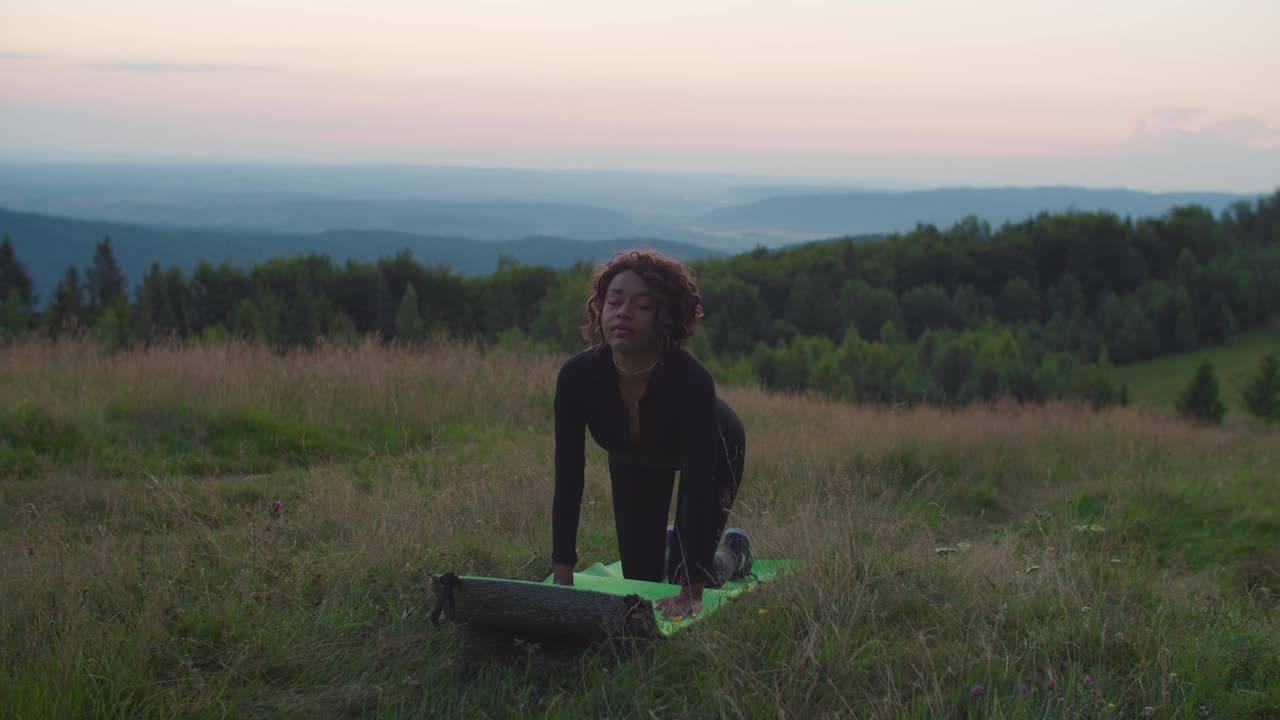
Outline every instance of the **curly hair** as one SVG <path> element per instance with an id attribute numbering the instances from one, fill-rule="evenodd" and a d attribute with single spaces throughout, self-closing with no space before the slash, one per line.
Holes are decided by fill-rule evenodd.
<path id="1" fill-rule="evenodd" d="M 596 268 L 591 278 L 591 293 L 585 308 L 585 323 L 581 329 L 582 337 L 591 345 L 604 335 L 601 325 L 603 304 L 609 285 L 617 275 L 628 270 L 636 273 L 644 280 L 656 297 L 657 327 L 663 350 L 681 347 L 692 334 L 703 313 L 701 295 L 691 270 L 680 262 L 652 249 L 633 249 L 615 254 L 610 260 Z"/>

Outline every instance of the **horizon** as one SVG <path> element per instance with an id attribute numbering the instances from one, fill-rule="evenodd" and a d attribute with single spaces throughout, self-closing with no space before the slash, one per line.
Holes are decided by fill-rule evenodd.
<path id="1" fill-rule="evenodd" d="M 201 4 L 122 0 L 107 9 L 87 0 L 57 5 L 14 5 L 0 11 L 0 102 L 0 158 L 53 162 L 384 165 L 750 176 L 882 186 L 1107 187 L 1149 191 L 1270 192 L 1280 180 L 1280 98 L 1270 89 L 1280 50 L 1271 40 L 1280 24 L 1280 5 L 1253 0 L 1192 8 L 1145 0 L 1116 7 L 1100 1 L 1035 5 L 993 0 L 951 9 L 926 2 L 851 5 L 821 0 L 785 7 L 742 7 L 718 0 L 689 5 L 665 0 L 623 10 L 572 0 L 532 8 L 504 0 L 434 7 L 379 0 L 352 9 L 340 3 Z"/>
<path id="2" fill-rule="evenodd" d="M 1236 191 L 1192 186 L 1188 189 L 1154 190 L 1119 184 L 1077 184 L 1061 182 L 1029 183 L 929 183 L 921 181 L 878 181 L 836 176 L 768 174 L 745 172 L 649 169 L 621 166 L 602 167 L 580 166 L 509 166 L 485 164 L 445 164 L 410 162 L 336 161 L 299 158 L 269 159 L 210 157 L 120 157 L 105 155 L 44 157 L 0 152 L 0 166 L 91 167 L 101 169 L 189 168 L 197 170 L 273 169 L 284 170 L 312 169 L 331 170 L 444 171 L 544 174 L 677 177 L 735 182 L 763 181 L 761 187 L 775 183 L 780 187 L 811 187 L 812 194 L 846 193 L 919 193 L 960 190 L 996 191 L 1005 190 L 1080 190 L 1094 192 L 1127 192 L 1152 195 L 1212 195 L 1265 196 L 1280 191 L 1280 179 L 1270 188 Z"/>
<path id="3" fill-rule="evenodd" d="M 867 161 L 867 156 L 827 156 L 823 164 L 807 167 L 791 164 L 781 171 L 769 172 L 759 154 L 741 153 L 717 163 L 715 153 L 689 153 L 665 163 L 652 153 L 647 164 L 622 157 L 609 164 L 610 153 L 588 151 L 531 156 L 487 150 L 465 153 L 438 152 L 437 157 L 411 160 L 293 156 L 134 154 L 92 151 L 15 151 L 0 146 L 0 165 L 91 166 L 105 168 L 190 167 L 199 169 L 224 168 L 452 170 L 680 177 L 800 185 L 810 184 L 850 191 L 913 192 L 952 189 L 1020 189 L 1053 188 L 1129 191 L 1152 194 L 1217 193 L 1240 195 L 1265 195 L 1280 189 L 1280 148 L 1249 151 L 1227 147 L 1225 156 L 1154 154 L 1145 157 L 1152 169 L 1133 165 L 1134 155 L 1099 156 L 1086 154 L 1043 157 L 974 156 L 962 164 L 944 156 L 871 156 L 871 169 L 863 173 L 842 170 L 838 163 Z M 1159 174 L 1160 170 L 1183 168 L 1205 159 L 1215 160 L 1213 181 Z M 791 156 L 789 163 L 802 161 L 804 156 Z"/>

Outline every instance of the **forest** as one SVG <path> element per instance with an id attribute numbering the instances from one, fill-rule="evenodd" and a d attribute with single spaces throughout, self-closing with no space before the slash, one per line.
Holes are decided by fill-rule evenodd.
<path id="1" fill-rule="evenodd" d="M 1280 312 L 1280 191 L 1251 203 L 1239 202 L 1217 216 L 1198 206 L 1178 207 L 1160 217 L 1135 219 L 1104 213 L 1047 213 L 996 228 L 974 216 L 945 229 L 926 224 L 879 241 L 842 238 L 693 262 L 703 294 L 705 321 L 690 346 L 721 382 L 787 391 L 813 391 L 839 399 L 882 404 L 958 405 L 1005 398 L 1029 402 L 1071 397 L 1098 406 L 1125 402 L 1127 392 L 1113 380 L 1110 367 L 1217 343 Z M 114 257 L 110 236 L 104 237 L 83 269 L 70 265 L 50 298 L 36 298 L 29 275 L 7 234 L 0 244 L 0 334 L 89 335 L 111 350 L 176 341 L 224 342 L 239 338 L 285 351 L 370 337 L 405 346 L 448 339 L 567 352 L 586 346 L 578 331 L 591 267 L 582 263 L 563 271 L 502 258 L 491 275 L 467 278 L 446 266 L 421 264 L 407 251 L 372 262 L 336 263 L 322 253 L 277 258 L 248 267 L 202 262 L 190 272 L 157 264 L 131 284 Z"/>

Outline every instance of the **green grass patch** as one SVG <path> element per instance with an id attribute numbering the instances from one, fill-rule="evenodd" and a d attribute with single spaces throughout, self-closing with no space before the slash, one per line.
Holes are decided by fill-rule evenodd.
<path id="1" fill-rule="evenodd" d="M 1157 407 L 1174 409 L 1181 393 L 1202 363 L 1207 361 L 1213 364 L 1220 388 L 1220 396 L 1229 414 L 1245 414 L 1241 393 L 1260 365 L 1263 357 L 1269 353 L 1280 353 L 1280 331 L 1269 329 L 1238 335 L 1222 345 L 1178 354 L 1164 356 L 1148 361 L 1115 368 L 1116 381 L 1128 387 L 1131 400 L 1136 403 Z"/>
<path id="2" fill-rule="evenodd" d="M 142 473 L 176 473 L 195 477 L 262 473 L 367 457 L 394 457 L 438 444 L 455 445 L 475 460 L 493 456 L 493 447 L 528 437 L 531 431 L 517 427 L 448 421 L 436 427 L 410 427 L 388 418 L 335 418 L 333 422 L 306 422 L 296 417 L 255 408 L 212 410 L 193 405 L 144 410 L 117 402 L 106 407 L 100 415 L 70 419 L 55 417 L 28 402 L 0 416 L 0 476 L 30 477 L 51 467 L 89 462 L 97 475 L 125 477 Z"/>
<path id="3" fill-rule="evenodd" d="M 0 477 L 31 477 L 49 463 L 67 463 L 81 456 L 85 438 L 76 424 L 52 415 L 39 406 L 23 399 L 17 406 L 0 416 Z"/>
<path id="4" fill-rule="evenodd" d="M 1271 494 L 1256 495 L 1240 487 L 1202 484 L 1162 488 L 1143 494 L 1120 506 L 1113 520 L 1125 541 L 1149 547 L 1160 567 L 1175 567 L 1192 571 L 1227 570 L 1226 580 L 1240 589 L 1275 585 L 1280 592 L 1280 502 Z"/>

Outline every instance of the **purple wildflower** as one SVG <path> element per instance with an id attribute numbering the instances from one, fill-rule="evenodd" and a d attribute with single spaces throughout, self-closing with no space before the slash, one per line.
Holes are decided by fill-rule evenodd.
<path id="1" fill-rule="evenodd" d="M 1088 688 L 1093 684 L 1093 680 L 1089 674 L 1085 674 L 1082 681 L 1083 687 Z"/>
<path id="2" fill-rule="evenodd" d="M 981 684 L 974 684 L 970 689 L 971 696 L 976 697 L 981 697 L 985 694 L 985 690 Z"/>
<path id="3" fill-rule="evenodd" d="M 1019 682 L 1015 688 L 1015 692 L 1020 696 L 1025 697 L 1029 692 L 1029 685 L 1025 682 Z"/>
<path id="4" fill-rule="evenodd" d="M 29 556 L 34 556 L 34 547 L 32 546 L 27 546 L 26 550 L 26 554 Z"/>
<path id="5" fill-rule="evenodd" d="M 264 524 L 263 528 L 266 532 L 271 530 L 271 524 L 269 520 L 265 523 Z"/>
<path id="6" fill-rule="evenodd" d="M 1046 686 L 1048 690 L 1054 690 L 1056 687 L 1056 681 L 1052 679 L 1049 679 Z"/>
<path id="7" fill-rule="evenodd" d="M 282 500 L 275 500 L 272 505 L 272 512 L 277 515 L 281 512 L 283 505 Z"/>

